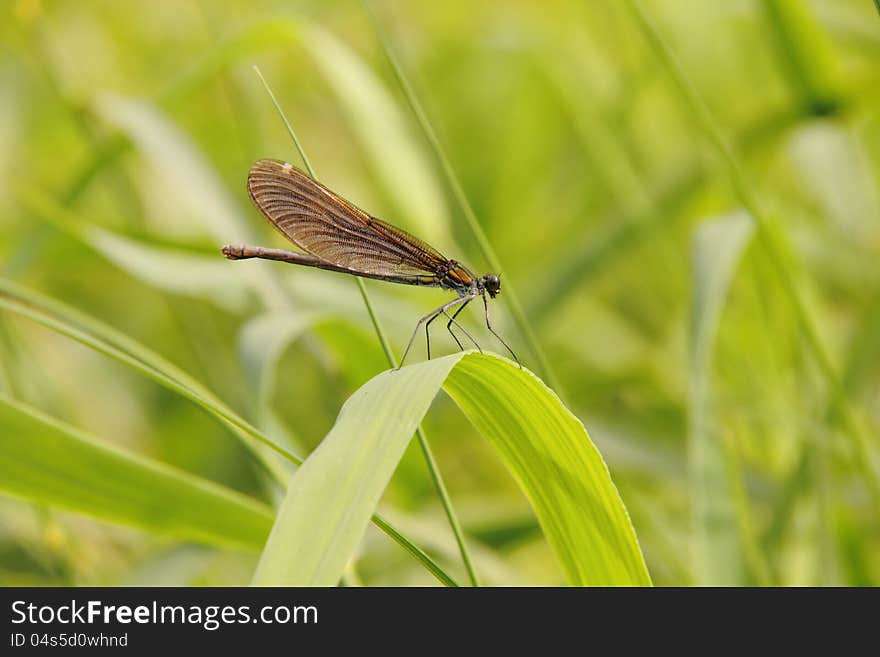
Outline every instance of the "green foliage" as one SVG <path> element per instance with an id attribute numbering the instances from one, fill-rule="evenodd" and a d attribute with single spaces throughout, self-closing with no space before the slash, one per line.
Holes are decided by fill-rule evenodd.
<path id="1" fill-rule="evenodd" d="M 670 584 L 879 584 L 880 576 L 879 274 L 880 154 L 877 6 L 857 0 L 762 0 L 756 3 L 598 2 L 419 4 L 287 2 L 181 2 L 160 13 L 145 4 L 12 1 L 0 4 L 0 125 L 0 454 L 0 584 L 239 583 L 250 581 L 261 530 L 275 516 L 275 532 L 257 580 L 320 581 L 392 585 L 645 583 Z M 491 306 L 493 324 L 547 385 L 487 352 L 424 362 L 421 337 L 396 381 L 410 383 L 396 398 L 385 355 L 399 354 L 416 320 L 448 295 L 266 263 L 225 261 L 217 251 L 223 243 L 284 244 L 250 205 L 243 185 L 249 165 L 261 156 L 300 161 L 253 68 L 263 71 L 323 182 L 374 215 L 410 229 L 478 272 L 501 269 L 503 292 Z M 477 308 L 458 317 L 484 348 L 497 350 Z M 442 326 L 432 326 L 432 347 L 440 357 L 456 347 Z M 384 400 L 376 414 L 351 415 L 367 390 Z M 308 484 L 314 508 L 284 492 Z M 322 541 L 306 546 L 299 528 L 321 532 Z M 294 564 L 282 554 L 293 545 L 306 556 Z M 411 442 L 413 421 L 425 426 Z"/>
<path id="2" fill-rule="evenodd" d="M 253 581 L 261 585 L 333 585 L 341 576 L 346 563 L 353 557 L 371 515 L 418 424 L 442 386 L 498 452 L 532 504 L 546 536 L 563 567 L 569 583 L 577 585 L 642 585 L 651 584 L 630 521 L 605 465 L 580 423 L 536 377 L 507 360 L 471 352 L 442 358 L 386 372 L 374 378 L 349 398 L 331 432 L 293 477 Z"/>
<path id="3" fill-rule="evenodd" d="M 602 459 L 590 440 L 583 425 L 537 377 L 515 367 L 511 362 L 487 356 L 464 358 L 449 378 L 445 388 L 471 421 L 497 450 L 535 508 L 537 517 L 571 584 L 582 585 L 647 585 L 650 580 L 627 513 Z"/>
<path id="4" fill-rule="evenodd" d="M 0 396 L 0 455 L 5 465 L 0 476 L 0 489 L 7 493 L 38 503 L 156 532 L 176 539 L 253 550 L 261 550 L 270 529 L 273 515 L 270 507 L 223 487 L 168 466 L 140 457 L 134 457 L 84 435 L 31 409 Z"/>

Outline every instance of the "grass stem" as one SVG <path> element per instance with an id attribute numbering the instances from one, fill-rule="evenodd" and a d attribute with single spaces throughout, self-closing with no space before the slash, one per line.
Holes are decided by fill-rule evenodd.
<path id="1" fill-rule="evenodd" d="M 389 40 L 367 0 L 362 0 L 396 79 L 412 111 L 442 170 L 454 198 L 484 258 L 493 272 L 500 272 L 504 270 L 466 195 L 459 179 L 414 91 L 411 86 L 396 56 Z M 562 400 L 566 399 L 559 380 L 556 376 L 527 318 L 514 288 L 508 281 L 504 287 L 504 296 L 508 302 L 513 318 L 537 360 L 542 375 Z"/>

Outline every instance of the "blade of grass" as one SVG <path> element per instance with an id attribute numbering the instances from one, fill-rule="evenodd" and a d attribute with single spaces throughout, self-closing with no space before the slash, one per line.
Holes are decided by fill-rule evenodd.
<path id="1" fill-rule="evenodd" d="M 25 209 L 81 242 L 117 267 L 150 286 L 170 293 L 201 298 L 229 311 L 244 311 L 258 287 L 258 279 L 246 280 L 232 272 L 214 257 L 203 253 L 145 243 L 91 224 L 56 202 L 43 191 L 21 184 L 19 192 L 19 201 Z"/>
<path id="2" fill-rule="evenodd" d="M 385 372 L 397 380 L 397 396 L 387 395 L 383 398 L 366 383 L 364 393 L 347 400 L 334 427 L 291 479 L 287 493 L 253 579 L 255 585 L 332 585 L 339 577 L 360 541 L 367 524 L 366 519 L 372 512 L 433 397 L 416 394 L 422 386 L 434 384 L 435 391 L 439 387 L 453 363 L 446 362 L 446 367 L 421 368 L 417 366 Z M 345 446 L 340 445 L 339 435 L 349 436 L 360 435 L 357 441 L 348 440 Z M 392 423 L 381 422 L 381 417 L 393 416 Z M 343 461 L 341 450 L 353 449 Z"/>
<path id="3" fill-rule="evenodd" d="M 228 425 L 250 450 L 254 448 L 254 440 L 263 444 L 298 466 L 304 460 L 282 448 L 226 406 L 200 384 L 161 357 L 120 332 L 59 302 L 22 287 L 0 276 L 0 307 L 30 319 L 56 332 L 127 365 L 170 390 L 192 401 Z M 446 586 L 455 586 L 455 581 L 423 551 L 375 514 L 372 521 L 419 561 Z M 276 465 L 257 452 L 260 460 L 281 485 L 286 484 L 287 474 Z"/>
<path id="4" fill-rule="evenodd" d="M 802 0 L 763 0 L 764 11 L 775 42 L 776 49 L 791 85 L 799 101 L 806 111 L 816 115 L 828 115 L 840 107 L 839 88 L 835 67 L 836 62 L 831 45 L 809 8 Z"/>
<path id="5" fill-rule="evenodd" d="M 405 97 L 441 167 L 450 189 L 484 258 L 494 272 L 504 271 L 467 197 L 455 171 L 398 61 L 389 39 L 382 28 L 368 0 L 362 0 L 388 61 Z M 563 389 L 550 364 L 525 314 L 513 286 L 509 283 L 509 277 L 505 284 L 504 297 L 508 301 L 514 320 L 538 361 L 540 370 L 550 385 L 561 397 L 565 397 Z"/>
<path id="6" fill-rule="evenodd" d="M 691 362 L 688 445 L 691 513 L 695 577 L 699 584 L 715 586 L 737 586 L 746 583 L 742 551 L 743 539 L 738 535 L 733 495 L 728 485 L 726 453 L 721 442 L 724 438 L 712 424 L 711 377 L 712 354 L 726 296 L 741 257 L 752 234 L 753 224 L 742 212 L 702 223 L 694 235 L 692 254 L 693 295 L 691 321 L 690 358 Z"/>
<path id="7" fill-rule="evenodd" d="M 809 439 L 803 443 L 798 460 L 786 474 L 773 504 L 770 519 L 760 539 L 764 552 L 772 557 L 770 564 L 776 575 L 780 567 L 772 559 L 793 525 L 795 512 L 798 502 L 812 492 L 811 486 L 816 478 L 818 467 L 816 463 L 822 456 L 822 450 L 827 450 L 827 445 L 820 445 L 817 439 Z M 880 345 L 875 338 L 880 332 L 880 296 L 875 294 L 849 342 L 848 351 L 841 379 L 844 390 L 851 396 L 859 396 L 868 381 L 868 375 L 872 365 L 880 360 Z M 827 420 L 832 421 L 836 400 L 829 400 L 826 411 Z"/>
<path id="8" fill-rule="evenodd" d="M 815 477 L 815 462 L 818 458 L 819 446 L 812 442 L 807 442 L 802 450 L 797 462 L 786 475 L 772 506 L 771 520 L 759 539 L 761 548 L 768 557 L 769 567 L 773 578 L 779 579 L 780 569 L 776 555 L 779 547 L 789 530 L 794 518 L 795 509 L 800 498 L 808 493 Z"/>
<path id="9" fill-rule="evenodd" d="M 453 536 L 448 532 L 443 524 L 438 524 L 436 514 L 433 510 L 420 509 L 416 512 L 404 513 L 397 509 L 385 511 L 386 516 L 394 520 L 396 525 L 406 529 L 409 535 L 421 545 L 428 546 L 439 556 L 448 561 L 459 559 L 459 550 Z M 470 533 L 470 550 L 481 575 L 484 586 L 526 586 L 526 579 L 523 572 L 507 563 L 507 559 L 495 544 L 489 545 L 477 536 L 473 528 Z M 523 515 L 527 516 L 527 522 L 532 532 L 530 536 L 541 540 L 540 528 L 530 510 L 524 510 Z M 366 553 L 376 554 L 367 534 L 361 548 Z M 481 505 L 483 496 L 478 500 L 468 500 L 476 505 Z M 443 509 L 437 509 L 441 514 Z M 480 518 L 474 518 L 475 523 Z"/>
<path id="10" fill-rule="evenodd" d="M 451 577 L 436 564 L 431 557 L 415 544 L 406 538 L 387 521 L 375 512 L 372 517 L 372 523 L 394 540 L 417 560 L 442 583 L 448 587 L 456 587 L 459 585 Z"/>
<path id="11" fill-rule="evenodd" d="M 442 187 L 434 178 L 429 159 L 417 145 L 400 108 L 383 82 L 350 47 L 323 29 L 311 26 L 303 31 L 302 44 L 322 74 L 348 119 L 348 123 L 376 173 L 377 180 L 399 211 L 401 226 L 433 244 L 448 242 L 450 238 L 447 211 Z"/>
<path id="12" fill-rule="evenodd" d="M 236 208 L 236 204 L 208 162 L 194 143 L 162 112 L 152 104 L 115 95 L 103 94 L 96 104 L 99 115 L 108 123 L 126 134 L 163 184 L 165 193 L 174 197 L 179 207 L 179 212 L 193 224 L 217 240 L 253 242 L 252 232 Z M 243 278 L 251 282 L 266 306 L 277 309 L 291 308 L 290 298 L 262 262 L 258 267 L 248 269 Z"/>
<path id="13" fill-rule="evenodd" d="M 270 412 L 270 405 L 274 390 L 274 376 L 279 361 L 285 349 L 319 321 L 319 317 L 303 313 L 270 313 L 253 318 L 247 322 L 239 333 L 238 350 L 245 369 L 251 379 L 252 387 L 257 391 L 259 411 L 261 415 Z"/>
<path id="14" fill-rule="evenodd" d="M 424 432 L 420 424 L 417 424 L 415 431 L 431 477 L 458 543 L 464 565 L 472 586 L 479 586 L 479 581 L 466 545 L 462 529 Z M 379 341 L 390 367 L 397 368 L 397 362 L 367 293 L 366 286 L 361 278 L 355 276 L 355 280 Z M 314 170 L 293 128 L 267 82 L 258 67 L 254 66 L 255 71 L 286 127 L 311 177 L 317 180 Z"/>
<path id="15" fill-rule="evenodd" d="M 724 454 L 725 472 L 728 488 L 733 501 L 741 544 L 740 548 L 744 565 L 748 576 L 748 583 L 760 586 L 768 586 L 772 584 L 769 565 L 761 549 L 754 526 L 754 518 L 753 507 L 749 499 L 745 483 L 745 479 L 740 456 L 732 439 L 728 436 L 721 439 Z"/>
<path id="16" fill-rule="evenodd" d="M 841 423 L 849 440 L 856 466 L 860 472 L 870 496 L 875 518 L 880 518 L 880 480 L 871 463 L 868 446 L 868 438 L 855 414 L 843 389 L 837 371 L 787 264 L 786 250 L 780 244 L 777 232 L 760 203 L 736 157 L 724 138 L 705 102 L 687 77 L 671 50 L 636 0 L 627 0 L 626 4 L 641 30 L 679 92 L 678 97 L 691 115 L 720 160 L 724 163 L 733 191 L 756 224 L 758 243 L 764 251 L 779 282 L 794 312 L 802 333 L 829 390 L 830 397 L 834 401 L 836 416 Z"/>
<path id="17" fill-rule="evenodd" d="M 17 300 L 0 291 L 0 307 L 27 318 L 116 360 L 147 376 L 164 387 L 190 400 L 211 413 L 233 428 L 238 435 L 244 434 L 258 441 L 293 463 L 299 464 L 300 459 L 275 443 L 223 405 L 210 398 L 206 397 L 165 373 L 58 318 L 49 315 L 33 307 L 25 301 Z M 268 466 L 270 473 L 278 474 L 279 484 L 284 481 L 276 469 Z M 267 465 L 265 459 L 259 459 L 262 465 Z M 253 446 L 252 441 L 246 441 L 247 445 Z"/>
<path id="18" fill-rule="evenodd" d="M 564 407 L 558 397 L 535 376 L 511 361 L 495 355 L 464 352 L 380 373 L 347 399 L 332 430 L 294 476 L 253 579 L 257 585 L 329 585 L 335 582 L 361 541 L 369 516 L 390 479 L 415 429 L 442 386 L 499 454 L 530 501 L 547 538 L 571 585 L 650 585 L 650 581 L 630 520 L 606 467 L 579 420 Z"/>
<path id="19" fill-rule="evenodd" d="M 0 459 L 4 464 L 0 477 L 0 489 L 14 496 L 40 504 L 143 529 L 183 540 L 257 551 L 261 550 L 272 526 L 273 514 L 270 507 L 250 497 L 183 471 L 147 458 L 126 453 L 0 394 Z"/>
<path id="20" fill-rule="evenodd" d="M 570 583 L 577 585 L 652 585 L 630 518 L 600 454 L 592 442 L 582 422 L 566 408 L 562 400 L 535 375 L 498 356 L 472 353 L 464 355 L 444 385 L 444 389 L 497 451 L 532 504 L 545 535 L 557 555 Z"/>

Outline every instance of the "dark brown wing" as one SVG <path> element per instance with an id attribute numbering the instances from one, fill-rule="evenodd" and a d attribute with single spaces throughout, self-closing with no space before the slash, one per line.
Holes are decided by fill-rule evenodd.
<path id="1" fill-rule="evenodd" d="M 290 164 L 265 158 L 255 163 L 248 174 L 248 191 L 255 204 L 278 230 L 304 251 L 336 265 L 367 274 L 408 278 L 430 276 L 443 267 L 448 260 L 431 246 L 398 228 L 372 217 Z"/>

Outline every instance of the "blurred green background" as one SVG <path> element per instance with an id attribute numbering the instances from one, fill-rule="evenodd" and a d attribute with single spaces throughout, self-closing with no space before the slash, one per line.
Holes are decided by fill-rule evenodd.
<path id="1" fill-rule="evenodd" d="M 411 2 L 380 0 L 373 6 L 503 267 L 502 281 L 519 299 L 550 367 L 543 367 L 512 316 L 504 291 L 493 307 L 501 334 L 582 420 L 604 457 L 630 513 L 655 584 L 880 584 L 880 386 L 880 19 L 869 0 L 646 1 L 641 15 L 626 2 Z M 296 151 L 251 66 L 259 65 L 294 125 L 321 181 L 368 211 L 415 233 L 481 274 L 488 268 L 446 178 L 399 87 L 361 2 L 236 1 L 7 0 L 0 5 L 0 275 L 105 321 L 183 368 L 247 418 L 302 455 L 320 443 L 348 395 L 386 365 L 355 284 L 346 277 L 270 263 L 227 263 L 217 251 L 221 243 L 283 244 L 249 202 L 243 182 L 254 159 L 272 157 L 299 163 Z M 116 445 L 269 501 L 274 495 L 251 455 L 229 431 L 196 406 L 120 364 L 15 314 L 0 311 L 0 392 Z M 0 584 L 247 584 L 257 555 L 189 544 L 0 496 Z M 563 576 L 524 497 L 497 458 L 448 398 L 437 398 L 424 424 L 484 579 L 489 584 L 557 584 Z M 458 577 L 464 571 L 420 452 L 411 446 L 383 499 L 381 510 Z M 351 572 L 352 580 L 376 585 L 433 584 L 432 576 L 372 526 Z M 417 318 L 449 295 L 368 281 L 367 287 L 398 356 Z M 481 324 L 481 311 L 468 309 L 466 324 L 485 348 L 501 352 Z M 261 380 L 260 358 L 277 359 L 277 378 Z M 455 348 L 440 327 L 431 343 L 438 354 Z M 712 139 L 715 129 L 731 147 L 727 160 Z M 425 357 L 419 340 L 410 358 Z"/>

